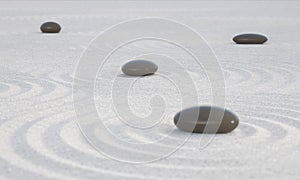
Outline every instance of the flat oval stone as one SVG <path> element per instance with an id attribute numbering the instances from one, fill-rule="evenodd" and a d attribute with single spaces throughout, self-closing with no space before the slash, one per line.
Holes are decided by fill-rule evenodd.
<path id="1" fill-rule="evenodd" d="M 123 65 L 122 70 L 124 74 L 131 76 L 141 76 L 154 74 L 158 69 L 158 66 L 152 62 L 151 61 L 143 60 L 132 60 Z"/>
<path id="2" fill-rule="evenodd" d="M 232 131 L 238 126 L 239 122 L 239 120 L 237 116 L 231 112 L 225 109 L 217 107 L 209 106 L 202 106 L 198 107 L 194 107 L 183 110 L 177 113 L 174 117 L 174 122 L 176 126 L 180 129 L 184 131 L 196 133 L 227 133 Z"/>
<path id="3" fill-rule="evenodd" d="M 233 41 L 238 44 L 261 44 L 265 43 L 268 39 L 264 35 L 256 34 L 240 34 L 242 35 L 238 35 L 233 38 Z"/>
<path id="4" fill-rule="evenodd" d="M 54 22 L 46 22 L 42 24 L 40 28 L 40 30 L 44 33 L 59 33 L 61 29 L 61 27 L 58 23 Z"/>

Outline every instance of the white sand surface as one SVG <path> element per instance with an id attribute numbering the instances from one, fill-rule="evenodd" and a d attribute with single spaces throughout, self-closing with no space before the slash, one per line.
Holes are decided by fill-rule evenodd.
<path id="1" fill-rule="evenodd" d="M 203 2 L 158 1 L 78 2 L 46 2 L 0 1 L 0 166 L 0 179 L 299 179 L 300 175 L 300 40 L 300 3 L 296 1 L 212 1 Z M 84 138 L 77 125 L 72 96 L 72 84 L 77 63 L 92 39 L 111 26 L 127 20 L 144 17 L 154 17 L 167 18 L 183 23 L 197 31 L 207 42 L 217 57 L 224 74 L 226 94 L 226 107 L 240 117 L 240 125 L 234 132 L 223 135 L 217 135 L 209 145 L 199 151 L 199 139 L 212 137 L 193 134 L 187 142 L 174 153 L 158 161 L 142 164 L 129 164 L 113 160 L 96 151 Z M 156 75 L 139 80 L 128 95 L 128 102 L 133 113 L 145 118 L 155 107 L 150 106 L 151 96 L 157 94 L 164 98 L 166 107 L 164 111 L 165 115 L 161 128 L 145 131 L 135 131 L 120 122 L 113 109 L 109 94 L 111 85 L 116 77 L 114 87 L 122 93 L 128 78 L 121 75 L 120 66 L 135 55 L 157 52 L 166 54 L 182 63 L 188 74 L 196 81 L 200 104 L 207 104 L 211 102 L 210 88 L 202 68 L 194 65 L 185 54 L 173 47 L 159 42 L 144 41 L 131 44 L 121 49 L 106 63 L 99 75 L 95 93 L 96 104 L 99 115 L 105 119 L 105 125 L 114 135 L 123 140 L 134 143 L 150 143 L 167 136 L 171 129 L 177 132 L 170 139 L 181 141 L 185 136 L 185 132 L 177 131 L 172 121 L 173 116 L 181 107 L 179 95 L 176 89 L 168 79 Z M 245 32 L 263 33 L 270 39 L 266 44 L 246 46 L 234 44 L 231 40 L 233 36 Z M 40 34 L 39 27 L 42 23 L 49 20 L 58 21 L 63 28 L 60 34 Z M 159 71 L 172 78 L 173 65 L 163 67 L 163 62 L 158 59 L 153 59 L 160 67 Z M 144 122 L 147 126 L 157 122 L 152 118 L 153 122 Z M 115 145 L 112 151 L 123 147 Z M 167 147 L 173 144 L 160 144 Z"/>

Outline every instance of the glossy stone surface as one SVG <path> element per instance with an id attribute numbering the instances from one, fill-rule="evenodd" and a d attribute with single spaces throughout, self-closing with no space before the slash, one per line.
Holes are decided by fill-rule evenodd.
<path id="1" fill-rule="evenodd" d="M 242 34 L 235 36 L 233 39 L 234 42 L 238 44 L 261 44 L 265 43 L 268 39 L 264 35 L 256 34 Z"/>
<path id="2" fill-rule="evenodd" d="M 158 70 L 158 66 L 152 62 L 151 61 L 143 60 L 132 60 L 123 65 L 122 70 L 124 74 L 131 76 L 141 76 L 153 74 Z"/>
<path id="3" fill-rule="evenodd" d="M 42 24 L 40 28 L 40 30 L 44 33 L 59 33 L 61 31 L 61 27 L 58 23 L 54 22 L 46 22 Z"/>
<path id="4" fill-rule="evenodd" d="M 231 112 L 225 109 L 217 107 L 209 106 L 199 106 L 197 107 L 193 107 L 186 109 L 183 110 L 177 113 L 174 117 L 174 122 L 176 126 L 180 129 L 184 131 L 196 133 L 227 133 L 232 131 L 238 126 L 239 122 L 239 120 L 237 116 Z M 210 120 L 208 122 L 208 120 L 210 116 Z"/>

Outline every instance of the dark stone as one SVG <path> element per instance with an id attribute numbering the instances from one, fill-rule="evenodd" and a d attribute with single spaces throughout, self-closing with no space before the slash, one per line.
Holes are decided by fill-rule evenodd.
<path id="1" fill-rule="evenodd" d="M 184 131 L 196 133 L 227 133 L 232 131 L 238 126 L 239 122 L 239 120 L 237 116 L 231 112 L 225 109 L 217 107 L 209 106 L 202 106 L 198 107 L 194 107 L 183 110 L 177 113 L 174 117 L 174 122 L 176 126 L 180 129 Z"/>
<path id="2" fill-rule="evenodd" d="M 40 28 L 40 30 L 44 33 L 59 33 L 61 29 L 61 27 L 58 23 L 54 22 L 46 22 L 42 24 Z"/>
<path id="3" fill-rule="evenodd" d="M 153 74 L 158 70 L 158 66 L 152 62 L 151 61 L 143 60 L 132 60 L 134 61 L 130 61 L 123 65 L 122 70 L 124 74 L 131 76 L 141 76 Z"/>
<path id="4" fill-rule="evenodd" d="M 261 44 L 265 43 L 268 39 L 264 35 L 256 34 L 240 34 L 242 35 L 238 35 L 233 38 L 233 41 L 238 44 Z"/>

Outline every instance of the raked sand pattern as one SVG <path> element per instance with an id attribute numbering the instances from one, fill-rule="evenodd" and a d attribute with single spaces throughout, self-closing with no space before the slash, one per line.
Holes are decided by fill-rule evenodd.
<path id="1" fill-rule="evenodd" d="M 153 2 L 151 2 L 87 3 L 7 2 L 0 2 L 0 153 L 0 179 L 205 179 L 298 179 L 300 175 L 300 47 L 300 23 L 299 12 L 300 2 L 226 2 L 191 2 L 187 3 Z M 83 137 L 76 123 L 76 116 L 73 105 L 72 94 L 72 84 L 76 65 L 83 51 L 87 48 L 90 41 L 107 28 L 125 20 L 150 16 L 168 18 L 184 23 L 198 31 L 215 52 L 224 73 L 226 94 L 226 107 L 239 116 L 240 122 L 239 127 L 231 133 L 223 135 L 217 135 L 206 149 L 199 150 L 200 134 L 194 134 L 185 145 L 171 155 L 156 162 L 134 165 L 111 160 L 92 148 Z M 191 64 L 186 56 L 167 44 L 148 41 L 133 43 L 121 49 L 105 66 L 98 78 L 98 89 L 95 97 L 99 114 L 107 120 L 106 125 L 108 129 L 121 139 L 135 143 L 149 143 L 163 137 L 180 140 L 186 135 L 180 131 L 171 137 L 167 137 L 168 131 L 176 129 L 173 123 L 173 117 L 180 109 L 179 94 L 168 80 L 155 75 L 143 78 L 134 86 L 129 97 L 129 105 L 136 114 L 146 116 L 151 112 L 150 99 L 152 93 L 158 93 L 167 101 L 166 105 L 164 126 L 158 130 L 147 133 L 132 131 L 119 121 L 113 112 L 109 96 L 110 88 L 113 81 L 126 83 L 127 77 L 123 76 L 120 67 L 135 54 L 157 52 L 164 53 L 177 60 L 186 59 L 182 64 L 193 79 L 201 95 L 200 102 L 207 105 L 211 96 L 204 69 Z M 263 45 L 236 45 L 231 40 L 233 36 L 244 32 L 262 33 L 268 36 L 269 41 Z M 59 34 L 44 35 L 39 32 L 40 25 L 47 20 L 54 20 L 60 23 L 62 30 Z M 172 76 L 172 65 L 158 70 Z M 171 144 L 161 144 L 161 146 L 171 146 Z M 159 86 L 150 86 L 153 82 Z M 248 10 L 243 10 L 246 4 Z M 209 138 L 210 134 L 202 137 Z M 157 61 L 158 66 L 162 65 Z"/>

